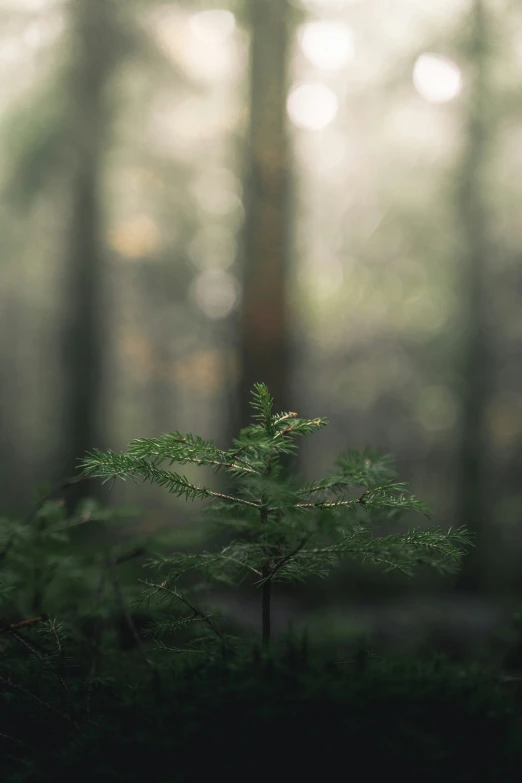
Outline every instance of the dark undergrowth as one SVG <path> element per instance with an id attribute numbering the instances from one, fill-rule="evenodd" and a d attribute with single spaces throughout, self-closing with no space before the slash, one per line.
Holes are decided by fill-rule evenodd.
<path id="1" fill-rule="evenodd" d="M 160 667 L 153 671 L 131 654 L 119 656 L 104 684 L 99 683 L 90 696 L 89 715 L 77 715 L 79 731 L 42 704 L 19 693 L 2 693 L 1 732 L 12 738 L 2 737 L 3 779 L 7 783 L 41 783 L 60 780 L 81 782 L 150 780 L 159 783 L 198 780 L 207 775 L 255 780 L 282 779 L 292 776 L 303 779 L 363 776 L 367 781 L 389 776 L 402 780 L 462 783 L 508 783 L 522 780 L 522 696 L 516 683 L 499 681 L 494 675 L 472 665 L 463 669 L 438 656 L 424 661 L 399 658 L 382 660 L 360 653 L 352 660 L 337 663 L 327 651 L 310 653 L 289 639 L 266 653 L 250 649 L 217 654 L 208 660 Z M 41 689 L 42 699 L 49 702 L 51 697 Z"/>

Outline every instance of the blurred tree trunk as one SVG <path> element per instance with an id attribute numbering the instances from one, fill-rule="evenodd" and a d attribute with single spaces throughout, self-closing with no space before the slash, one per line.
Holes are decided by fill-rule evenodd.
<path id="1" fill-rule="evenodd" d="M 20 334 L 21 322 L 23 318 L 23 309 L 8 284 L 4 284 L 0 300 L 0 344 L 2 360 L 0 367 L 0 451 L 5 465 L 9 465 L 9 469 L 3 470 L 0 479 L 0 514 L 16 513 L 27 496 L 27 487 L 23 487 L 26 479 L 27 466 L 19 449 L 20 438 L 16 436 L 20 430 L 20 424 L 18 411 L 20 406 L 20 385 L 15 382 L 20 376 L 20 351 L 16 341 L 12 341 L 12 335 Z"/>
<path id="2" fill-rule="evenodd" d="M 491 253 L 488 225 L 487 187 L 486 170 L 493 133 L 489 81 L 489 49 L 490 35 L 487 29 L 490 23 L 483 0 L 474 0 L 470 15 L 469 36 L 469 65 L 471 77 L 467 126 L 467 141 L 462 160 L 456 212 L 465 249 L 459 289 L 460 293 L 463 337 L 460 387 L 462 412 L 459 460 L 457 520 L 475 534 L 475 546 L 466 557 L 457 582 L 458 588 L 466 592 L 476 592 L 484 589 L 486 583 L 488 528 L 492 524 L 491 511 L 491 468 L 488 457 L 489 444 L 486 415 L 491 392 L 491 382 L 494 366 L 491 322 L 488 303 L 488 265 Z"/>
<path id="3" fill-rule="evenodd" d="M 100 423 L 103 352 L 107 339 L 107 330 L 104 297 L 104 235 L 101 196 L 104 152 L 109 119 L 109 109 L 105 97 L 105 89 L 115 63 L 116 37 L 113 0 L 76 0 L 70 4 L 73 62 L 70 75 L 69 94 L 70 111 L 69 122 L 71 164 L 70 177 L 70 214 L 64 285 L 65 317 L 62 325 L 64 345 L 63 387 L 64 391 L 61 471 L 63 476 L 72 476 L 78 472 L 78 459 L 95 446 L 103 448 Z M 67 495 L 70 508 L 82 497 L 88 495 L 100 498 L 100 481 L 76 484 Z"/>
<path id="4" fill-rule="evenodd" d="M 249 142 L 246 185 L 246 214 L 242 312 L 240 339 L 239 427 L 247 426 L 251 418 L 249 403 L 252 386 L 257 382 L 265 382 L 275 400 L 275 410 L 288 409 L 288 311 L 287 288 L 288 246 L 288 196 L 290 176 L 290 163 L 286 127 L 286 112 L 289 24 L 289 0 L 249 0 L 251 39 L 250 62 L 250 109 Z"/>

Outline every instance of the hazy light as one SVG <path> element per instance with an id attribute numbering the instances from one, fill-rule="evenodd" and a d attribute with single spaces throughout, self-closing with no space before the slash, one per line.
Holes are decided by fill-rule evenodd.
<path id="1" fill-rule="evenodd" d="M 366 1 L 364 0 L 301 0 L 301 3 L 304 7 L 313 12 L 330 11 L 339 11 L 351 5 L 355 5 Z"/>
<path id="2" fill-rule="evenodd" d="M 236 24 L 234 14 L 227 10 L 208 10 L 193 15 L 190 19 L 189 24 L 192 34 L 201 41 L 212 43 L 224 41 L 234 32 Z"/>
<path id="3" fill-rule="evenodd" d="M 64 27 L 64 22 L 63 18 L 60 14 L 56 13 L 35 20 L 28 25 L 22 34 L 23 43 L 32 48 L 36 48 L 53 42 L 60 34 Z"/>
<path id="4" fill-rule="evenodd" d="M 486 411 L 490 433 L 497 444 L 502 447 L 510 446 L 515 441 L 519 439 L 522 434 L 522 397 L 514 392 L 504 392 L 491 402 Z"/>
<path id="5" fill-rule="evenodd" d="M 386 133 L 398 139 L 403 144 L 410 155 L 412 141 L 418 150 L 424 150 L 426 154 L 435 155 L 444 154 L 451 131 L 447 124 L 447 118 L 444 113 L 438 112 L 435 117 L 426 106 L 419 106 L 418 101 L 408 101 L 404 100 L 396 105 L 387 115 L 385 126 Z"/>
<path id="6" fill-rule="evenodd" d="M 327 70 L 336 70 L 341 69 L 351 61 L 354 55 L 353 34 L 349 26 L 332 22 L 317 22 L 306 23 L 301 29 L 299 35 L 301 48 L 306 58 L 315 66 Z"/>
<path id="7" fill-rule="evenodd" d="M 421 424 L 426 430 L 434 432 L 451 429 L 455 425 L 458 415 L 458 409 L 454 398 L 450 391 L 446 386 L 440 385 L 434 385 L 423 388 L 419 395 L 417 405 L 417 417 Z"/>
<path id="8" fill-rule="evenodd" d="M 190 243 L 188 249 L 188 255 L 193 264 L 201 270 L 215 269 L 224 270 L 231 266 L 235 261 L 237 253 L 237 244 L 233 233 L 221 227 L 213 227 L 209 226 L 200 231 Z"/>
<path id="9" fill-rule="evenodd" d="M 166 6 L 146 15 L 146 22 L 160 47 L 166 56 L 187 72 L 193 78 L 208 81 L 216 81 L 236 72 L 241 68 L 241 56 L 237 42 L 228 40 L 235 27 L 235 17 L 230 11 L 206 11 L 192 15 L 188 20 L 177 8 Z"/>
<path id="10" fill-rule="evenodd" d="M 25 48 L 23 42 L 19 39 L 9 39 L 11 40 L 6 40 L 0 43 L 0 63 L 5 64 L 11 64 L 15 63 L 24 57 L 25 53 Z"/>
<path id="11" fill-rule="evenodd" d="M 150 141 L 157 151 L 166 156 L 183 157 L 199 154 L 202 143 L 215 144 L 221 134 L 229 132 L 238 121 L 233 106 L 229 109 L 218 93 L 215 100 L 195 95 L 191 97 L 176 99 L 175 94 L 166 92 L 158 94 L 154 100 L 148 121 L 148 130 Z"/>
<path id="12" fill-rule="evenodd" d="M 178 60 L 184 69 L 194 78 L 212 82 L 231 76 L 236 68 L 236 61 L 237 47 L 219 42 L 212 41 L 206 42 L 199 39 L 194 40 L 186 36 L 182 36 L 179 43 Z"/>
<path id="13" fill-rule="evenodd" d="M 241 196 L 242 190 L 240 181 L 232 172 L 224 168 L 208 171 L 194 183 L 191 189 L 201 207 L 211 214 L 220 215 L 228 215 L 242 208 Z"/>
<path id="14" fill-rule="evenodd" d="M 0 43 L 0 63 L 6 65 L 14 64 L 31 55 L 31 51 L 53 43 L 63 30 L 64 22 L 62 15 L 58 13 L 52 13 L 31 21 L 16 36 L 6 37 Z"/>
<path id="15" fill-rule="evenodd" d="M 435 103 L 442 103 L 450 101 L 460 93 L 462 85 L 462 79 L 461 72 L 457 65 L 447 58 L 433 54 L 423 54 L 416 61 L 413 72 L 413 83 L 419 94 L 427 101 Z"/>
<path id="16" fill-rule="evenodd" d="M 238 376 L 237 363 L 234 353 L 226 351 L 212 350 L 194 350 L 180 357 L 175 366 L 175 373 L 176 383 L 191 393 L 195 391 L 212 394 L 221 388 L 224 382 Z"/>
<path id="17" fill-rule="evenodd" d="M 313 163 L 318 170 L 323 172 L 338 168 L 347 159 L 347 142 L 342 133 L 334 130 L 328 130 L 322 139 L 320 147 Z"/>
<path id="18" fill-rule="evenodd" d="M 295 125 L 301 128 L 309 130 L 321 130 L 329 125 L 336 117 L 338 110 L 338 99 L 334 92 L 325 85 L 318 83 L 307 83 L 294 88 L 290 93 L 287 100 L 287 110 L 290 118 Z"/>
<path id="19" fill-rule="evenodd" d="M 161 245 L 161 233 L 157 224 L 148 216 L 143 214 L 140 214 L 117 225 L 113 230 L 109 232 L 108 239 L 110 246 L 122 256 L 129 259 L 138 259 L 151 254 Z"/>
<path id="20" fill-rule="evenodd" d="M 346 136 L 334 127 L 329 127 L 323 131 L 312 134 L 303 134 L 296 144 L 301 164 L 311 171 L 318 172 L 332 180 L 339 178 L 345 178 L 348 168 L 351 172 L 353 167 L 354 151 L 353 145 L 349 147 Z"/>
<path id="21" fill-rule="evenodd" d="M 39 11 L 48 9 L 52 6 L 58 4 L 62 0 L 1 0 L 0 5 L 2 7 L 11 7 L 17 10 Z"/>
<path id="22" fill-rule="evenodd" d="M 220 270 L 208 270 L 197 276 L 193 283 L 191 293 L 196 303 L 200 309 L 208 318 L 216 320 L 226 317 L 232 312 L 237 303 L 239 295 L 237 281 L 230 273 Z"/>
<path id="23" fill-rule="evenodd" d="M 315 297 L 322 299 L 327 299 L 337 293 L 342 286 L 344 281 L 344 272 L 341 264 L 337 258 L 327 255 L 324 250 L 314 259 L 310 260 L 300 275 L 301 280 L 312 287 Z"/>

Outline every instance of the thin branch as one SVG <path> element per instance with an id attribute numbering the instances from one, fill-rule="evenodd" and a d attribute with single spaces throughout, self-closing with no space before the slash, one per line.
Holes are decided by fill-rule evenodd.
<path id="1" fill-rule="evenodd" d="M 0 683 L 6 687 L 21 693 L 37 702 L 44 707 L 56 714 L 71 725 L 83 736 L 84 733 L 78 724 L 69 714 L 62 712 L 50 704 L 23 687 L 0 675 Z"/>
<path id="2" fill-rule="evenodd" d="M 102 478 L 105 474 L 105 481 L 114 480 L 119 476 L 123 481 L 127 476 L 137 483 L 135 475 L 142 477 L 144 482 L 148 481 L 163 486 L 169 485 L 169 492 L 177 492 L 179 496 L 207 497 L 218 498 L 258 509 L 260 504 L 236 497 L 213 491 L 205 487 L 201 487 L 191 483 L 184 477 L 167 470 L 159 468 L 153 463 L 149 463 L 143 458 L 139 459 L 140 464 L 132 464 L 133 455 L 116 455 L 112 454 L 109 456 L 125 460 L 131 460 L 122 470 L 114 470 L 114 462 L 107 459 L 102 460 L 98 457 L 97 466 L 89 467 L 89 476 L 96 475 Z M 105 472 L 97 473 L 101 466 L 105 468 Z"/>
<path id="3" fill-rule="evenodd" d="M 309 549 L 303 552 L 299 551 L 295 553 L 297 557 L 301 554 L 307 555 L 312 554 L 334 553 L 344 551 L 347 549 L 342 546 L 334 546 L 336 545 L 328 547 Z"/>
<path id="4" fill-rule="evenodd" d="M 231 496 L 224 494 L 211 491 L 207 489 L 206 491 L 210 496 L 230 501 L 258 509 L 260 508 L 260 503 L 248 501 L 244 499 Z M 195 488 L 199 490 L 201 488 Z"/>
<path id="5" fill-rule="evenodd" d="M 89 640 L 92 652 L 92 658 L 86 696 L 86 716 L 89 721 L 97 726 L 98 724 L 92 719 L 91 714 L 93 686 L 93 680 L 96 669 L 96 663 L 97 655 L 99 650 L 101 634 L 101 629 L 99 626 L 95 632 L 93 641 Z M 100 578 L 96 593 L 95 608 L 102 607 L 105 596 L 105 587 L 107 579 L 107 570 L 108 572 L 107 558 L 100 569 Z"/>
<path id="6" fill-rule="evenodd" d="M 250 467 L 246 461 L 241 465 L 233 463 L 221 462 L 218 460 L 213 460 L 206 458 L 199 459 L 195 457 L 182 456 L 179 460 L 166 454 L 162 454 L 158 451 L 154 451 L 150 450 L 149 454 L 159 456 L 162 462 L 164 460 L 170 460 L 182 464 L 189 462 L 191 463 L 207 465 L 214 465 L 220 468 L 224 467 L 243 471 L 254 474 L 257 472 Z M 241 459 L 239 462 L 243 462 Z"/>
<path id="7" fill-rule="evenodd" d="M 109 559 L 108 564 L 109 572 L 115 593 L 121 610 L 126 623 L 144 660 L 150 667 L 155 668 L 153 663 L 147 655 L 145 647 L 129 612 L 122 593 L 121 588 L 115 566 L 116 564 L 114 559 Z"/>
<path id="8" fill-rule="evenodd" d="M 245 469 L 249 472 L 255 472 L 247 461 L 240 459 L 239 461 L 245 463 L 243 468 L 232 463 L 221 462 L 217 460 L 205 459 L 198 459 L 194 457 L 185 457 L 181 456 L 181 462 L 174 457 L 157 451 L 148 450 L 147 454 L 154 454 L 162 459 L 169 459 L 172 461 L 177 461 L 180 465 L 184 462 L 194 462 L 198 464 L 212 464 L 224 467 L 230 467 L 236 469 Z M 172 434 L 168 437 L 173 441 L 182 444 L 187 444 L 187 443 L 198 451 L 203 451 L 204 449 L 197 449 L 198 443 L 191 442 L 190 444 L 186 437 L 175 438 Z M 211 447 L 213 451 L 223 457 L 226 457 L 226 453 L 212 444 Z M 233 459 L 235 459 L 237 455 L 233 454 Z"/>
<path id="9" fill-rule="evenodd" d="M 167 582 L 165 581 L 160 584 L 150 582 L 147 580 L 138 580 L 139 582 L 156 589 L 157 592 L 162 590 L 175 597 L 183 603 L 193 612 L 195 617 L 199 617 L 219 638 L 223 638 L 223 634 L 212 621 L 210 617 L 193 605 L 190 601 L 173 589 L 167 587 Z"/>
<path id="10" fill-rule="evenodd" d="M 233 562 L 243 567 L 248 569 L 257 575 L 262 576 L 261 572 L 259 570 L 247 563 L 243 563 L 243 562 L 234 558 L 229 557 L 218 554 L 218 558 L 232 562 Z"/>
<path id="11" fill-rule="evenodd" d="M 204 650 L 191 649 L 175 648 L 166 646 L 163 642 L 159 641 L 155 641 L 157 646 L 156 649 L 174 653 L 178 654 L 185 653 L 204 653 Z"/>
<path id="12" fill-rule="evenodd" d="M 375 492 L 381 489 L 385 489 L 388 487 L 376 487 L 378 488 L 365 490 L 360 497 L 345 501 L 336 501 L 330 502 L 318 501 L 314 503 L 304 503 L 296 504 L 296 508 L 332 508 L 351 505 L 359 503 L 364 505 L 366 501 L 365 498 L 371 492 Z"/>
<path id="13" fill-rule="evenodd" d="M 75 712 L 75 707 L 69 687 L 62 674 L 56 671 L 53 667 L 49 666 L 45 656 L 41 653 L 26 639 L 16 631 L 8 627 L 8 629 L 11 635 L 15 638 L 35 656 L 42 666 L 48 667 L 51 673 L 64 689 L 67 695 L 68 700 L 73 713 Z M 60 653 L 63 651 L 58 640 L 58 648 Z M 57 638 L 56 631 L 52 622 L 54 636 Z M 70 720 L 74 722 L 72 716 Z"/>
<path id="14" fill-rule="evenodd" d="M 72 529 L 72 528 L 86 524 L 93 520 L 93 515 L 92 511 L 87 511 L 79 517 L 72 523 L 68 523 L 50 528 L 51 532 L 58 532 L 64 530 Z"/>
<path id="15" fill-rule="evenodd" d="M 18 744 L 24 745 L 28 744 L 16 738 L 1 732 L 0 733 L 0 737 L 14 742 Z"/>
<path id="16" fill-rule="evenodd" d="M 86 476 L 75 476 L 61 481 L 57 484 L 48 492 L 41 497 L 39 499 L 23 521 L 23 525 L 28 525 L 33 519 L 44 504 L 46 502 L 51 499 L 61 491 L 82 481 L 85 481 L 92 477 Z M 13 533 L 9 539 L 4 549 L 0 554 L 0 568 L 13 545 L 15 537 Z"/>
<path id="17" fill-rule="evenodd" d="M 31 511 L 27 516 L 25 520 L 26 523 L 30 522 L 32 519 L 38 512 L 44 503 L 51 499 L 62 490 L 81 482 L 89 479 L 91 477 L 85 476 L 74 476 L 59 482 L 48 492 L 41 496 Z"/>
<path id="18" fill-rule="evenodd" d="M 190 482 L 183 483 L 178 480 L 177 485 L 184 487 L 186 491 L 190 491 L 196 493 L 200 493 L 201 495 L 221 499 L 248 506 L 258 509 L 261 504 L 249 501 L 244 499 L 213 491 L 207 488 L 188 483 Z M 119 477 L 122 478 L 127 475 L 133 480 L 135 480 L 131 472 L 139 472 L 135 467 L 112 473 L 107 479 Z M 146 482 L 148 479 L 151 483 L 155 483 L 153 477 L 147 473 L 147 471 L 144 467 L 143 471 L 145 475 L 141 474 Z M 154 466 L 146 466 L 150 469 L 151 467 L 154 471 Z M 156 469 L 158 473 L 160 469 Z M 172 473 L 168 474 L 172 477 Z"/>
<path id="19" fill-rule="evenodd" d="M 60 640 L 56 627 L 55 622 L 51 621 L 50 623 L 53 634 L 58 648 L 60 672 L 52 672 L 64 688 L 67 694 L 69 702 L 74 713 L 75 711 L 75 706 L 73 702 L 69 687 L 64 675 L 65 671 L 64 660 L 65 652 Z"/>
<path id="20" fill-rule="evenodd" d="M 230 548 L 230 546 L 224 548 L 221 553 L 216 554 L 221 559 L 228 560 L 248 569 L 254 573 L 260 576 L 262 575 L 260 571 L 249 564 L 235 558 L 229 556 L 225 554 Z"/>
<path id="21" fill-rule="evenodd" d="M 294 419 L 298 417 L 298 414 L 295 412 L 290 412 L 284 415 L 280 415 L 279 417 L 274 417 L 277 419 L 275 423 L 278 424 L 282 421 L 284 421 L 288 419 L 294 418 Z"/>
<path id="22" fill-rule="evenodd" d="M 0 618 L 0 634 L 6 632 L 10 630 L 15 630 L 26 627 L 29 627 L 39 622 L 48 620 L 46 615 L 40 615 L 40 616 L 7 625 L 6 626 Z"/>
<path id="23" fill-rule="evenodd" d="M 142 547 L 136 547 L 136 548 L 128 552 L 118 556 L 112 560 L 116 566 L 117 565 L 128 561 L 134 558 L 150 554 L 146 548 Z"/>
<path id="24" fill-rule="evenodd" d="M 347 490 L 348 486 L 360 486 L 360 484 L 354 484 L 344 477 L 332 477 L 328 480 L 329 484 L 324 484 L 321 480 L 316 484 L 312 484 L 308 487 L 304 487 L 296 491 L 296 495 L 307 495 L 319 492 L 330 492 L 336 489 L 342 488 Z"/>
<path id="25" fill-rule="evenodd" d="M 297 547 L 279 560 L 269 575 L 266 581 L 271 581 L 274 577 L 277 572 L 288 562 L 295 556 L 300 552 L 313 535 L 312 532 L 305 537 Z"/>

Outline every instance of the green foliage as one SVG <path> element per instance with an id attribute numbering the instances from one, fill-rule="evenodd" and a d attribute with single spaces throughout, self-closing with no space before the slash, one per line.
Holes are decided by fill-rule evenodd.
<path id="1" fill-rule="evenodd" d="M 280 467 L 281 458 L 296 451 L 296 437 L 311 434 L 327 425 L 326 419 L 302 419 L 294 412 L 274 414 L 272 399 L 265 384 L 256 384 L 252 396 L 253 423 L 240 432 L 230 450 L 221 450 L 210 441 L 178 432 L 155 438 L 133 440 L 124 453 L 92 451 L 83 459 L 83 474 L 109 480 L 140 479 L 166 487 L 169 492 L 187 500 L 210 500 L 207 511 L 215 528 L 224 529 L 232 534 L 232 540 L 218 552 L 155 554 L 146 565 L 166 574 L 160 582 L 147 580 L 148 600 L 159 596 L 176 606 L 184 602 L 186 607 L 194 611 L 187 597 L 178 586 L 181 579 L 194 570 L 211 579 L 234 585 L 251 576 L 256 587 L 264 587 L 262 605 L 268 606 L 267 587 L 276 582 L 301 582 L 311 576 L 326 577 L 331 569 L 347 558 L 353 558 L 411 575 L 417 565 L 429 565 L 443 572 L 456 570 L 462 555 L 462 547 L 470 544 L 469 537 L 463 529 L 440 531 L 430 527 L 378 537 L 372 532 L 371 524 L 384 513 L 398 514 L 408 511 L 428 517 L 429 508 L 409 492 L 406 483 L 396 481 L 390 458 L 381 456 L 368 449 L 361 453 L 350 450 L 338 458 L 335 471 L 327 478 L 301 484 L 295 478 L 282 479 Z M 172 465 L 188 463 L 212 467 L 226 473 L 235 487 L 228 492 L 221 492 L 193 483 L 185 476 L 171 469 Z M 200 619 L 215 634 L 216 628 L 203 613 Z M 164 621 L 155 629 L 175 627 Z M 264 641 L 269 642 L 269 630 L 264 631 Z"/>
<path id="2" fill-rule="evenodd" d="M 324 419 L 302 420 L 294 413 L 274 414 L 267 388 L 259 383 L 253 392 L 253 421 L 225 452 L 199 437 L 177 433 L 133 441 L 124 454 L 90 452 L 83 462 L 84 476 L 150 480 L 188 499 L 206 500 L 209 519 L 218 531 L 231 530 L 231 541 L 212 552 L 170 552 L 169 535 L 127 545 L 74 548 L 74 529 L 85 524 L 112 525 L 130 512 L 103 509 L 88 500 L 68 516 L 64 505 L 46 487 L 27 520 L 0 520 L 0 744 L 6 782 L 27 783 L 73 778 L 78 781 L 134 780 L 138 768 L 157 770 L 156 783 L 171 780 L 174 767 L 180 781 L 210 773 L 232 773 L 256 758 L 256 767 L 248 777 L 266 780 L 272 759 L 278 758 L 278 774 L 319 774 L 326 760 L 341 766 L 350 742 L 350 765 L 376 775 L 399 765 L 412 780 L 489 781 L 516 779 L 522 767 L 518 693 L 474 667 L 463 673 L 438 659 L 430 664 L 383 661 L 361 647 L 346 661 L 336 661 L 328 651 L 310 651 L 305 641 L 273 642 L 270 650 L 237 633 L 217 611 L 204 609 L 202 596 L 215 581 L 233 586 L 246 579 L 262 589 L 263 643 L 270 638 L 266 622 L 271 584 L 325 576 L 344 558 L 362 559 L 384 568 L 412 573 L 416 565 L 427 564 L 441 570 L 455 568 L 468 538 L 463 530 L 440 531 L 430 527 L 378 537 L 372 531 L 372 523 L 394 519 L 406 510 L 427 516 L 428 510 L 395 477 L 390 461 L 369 450 L 342 455 L 329 478 L 306 482 L 282 476 L 280 459 L 295 450 L 295 439 L 326 426 Z M 169 467 L 189 463 L 211 466 L 229 476 L 231 488 L 226 493 L 193 483 Z M 125 563 L 143 555 L 144 565 L 158 576 L 131 582 L 120 575 Z M 371 734 L 376 747 L 371 759 L 363 750 Z"/>
<path id="3" fill-rule="evenodd" d="M 75 531 L 82 526 L 107 527 L 136 515 L 136 511 L 121 509 L 102 509 L 91 498 L 81 503 L 72 515 L 68 515 L 63 501 L 44 498 L 26 520 L 0 518 L 0 616 L 19 617 L 38 613 L 44 610 L 51 614 L 59 614 L 64 617 L 92 606 L 92 596 L 98 585 L 103 564 L 108 555 L 106 550 L 93 552 L 88 549 L 73 552 L 73 538 Z M 121 556 L 121 552 L 115 551 L 112 555 Z"/>

